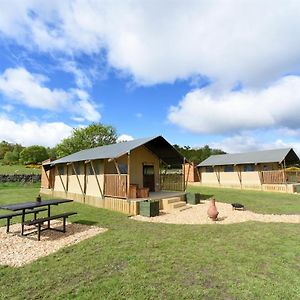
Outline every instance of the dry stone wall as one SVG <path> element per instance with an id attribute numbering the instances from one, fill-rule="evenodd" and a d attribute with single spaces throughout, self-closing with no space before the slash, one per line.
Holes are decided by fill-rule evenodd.
<path id="1" fill-rule="evenodd" d="M 9 175 L 1 174 L 0 177 L 0 183 L 14 182 L 27 183 L 32 183 L 39 182 L 41 179 L 41 175 L 35 174 L 17 174 Z"/>

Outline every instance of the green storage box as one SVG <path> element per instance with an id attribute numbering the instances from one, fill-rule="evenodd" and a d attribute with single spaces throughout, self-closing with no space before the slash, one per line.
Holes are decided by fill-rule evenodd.
<path id="1" fill-rule="evenodd" d="M 159 201 L 150 200 L 147 200 L 140 202 L 140 215 L 150 217 L 158 216 L 159 214 Z"/>
<path id="2" fill-rule="evenodd" d="M 189 204 L 196 205 L 196 204 L 200 204 L 201 200 L 201 194 L 199 193 L 187 193 L 186 197 L 188 205 Z"/>

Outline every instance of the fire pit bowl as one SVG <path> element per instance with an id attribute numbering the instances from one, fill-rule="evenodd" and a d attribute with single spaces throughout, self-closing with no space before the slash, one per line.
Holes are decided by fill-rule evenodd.
<path id="1" fill-rule="evenodd" d="M 245 210 L 245 208 L 243 204 L 237 203 L 232 203 L 231 206 L 232 204 L 232 209 L 235 210 Z"/>

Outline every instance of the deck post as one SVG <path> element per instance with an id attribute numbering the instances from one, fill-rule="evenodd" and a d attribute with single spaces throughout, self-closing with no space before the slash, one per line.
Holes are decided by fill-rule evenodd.
<path id="1" fill-rule="evenodd" d="M 186 191 L 185 174 L 185 162 L 186 160 L 184 156 L 183 161 L 183 191 Z"/>
<path id="2" fill-rule="evenodd" d="M 130 150 L 127 154 L 127 190 L 126 197 L 128 200 L 130 193 Z"/>

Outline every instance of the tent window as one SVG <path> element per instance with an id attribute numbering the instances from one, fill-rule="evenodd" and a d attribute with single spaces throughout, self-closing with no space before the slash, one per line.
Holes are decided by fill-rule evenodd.
<path id="1" fill-rule="evenodd" d="M 232 165 L 228 165 L 224 166 L 224 172 L 234 172 L 234 169 Z"/>
<path id="2" fill-rule="evenodd" d="M 59 165 L 58 168 L 58 174 L 63 175 L 64 173 L 64 165 Z"/>
<path id="3" fill-rule="evenodd" d="M 75 174 L 80 175 L 80 164 L 78 163 L 74 163 L 74 169 L 72 166 L 72 175 L 77 175 Z M 74 170 L 75 167 L 75 171 Z M 76 171 L 76 173 L 74 172 Z"/>
<path id="4" fill-rule="evenodd" d="M 213 167 L 211 166 L 207 166 L 206 169 L 207 174 L 208 173 L 212 173 L 213 171 Z"/>
<path id="5" fill-rule="evenodd" d="M 247 164 L 249 165 L 244 165 L 244 172 L 248 172 L 255 171 L 255 166 L 252 164 Z"/>
<path id="6" fill-rule="evenodd" d="M 128 168 L 126 164 L 119 164 L 118 166 L 121 174 L 127 174 L 128 170 Z"/>
<path id="7" fill-rule="evenodd" d="M 94 174 L 93 171 L 92 167 L 90 164 L 88 167 L 88 175 L 93 175 Z"/>

